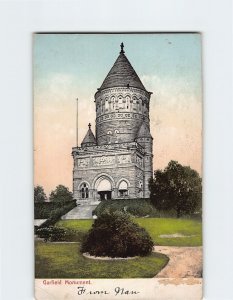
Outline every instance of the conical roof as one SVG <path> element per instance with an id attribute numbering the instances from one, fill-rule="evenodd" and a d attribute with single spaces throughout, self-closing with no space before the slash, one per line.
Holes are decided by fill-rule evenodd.
<path id="1" fill-rule="evenodd" d="M 141 126 L 138 131 L 137 136 L 137 138 L 143 138 L 147 137 L 145 138 L 149 137 L 152 138 L 148 125 L 144 122 L 142 122 Z"/>
<path id="2" fill-rule="evenodd" d="M 123 47 L 124 47 L 123 43 L 122 42 L 121 48 L 122 48 L 120 53 L 118 57 L 113 66 L 104 80 L 99 90 L 114 87 L 133 87 L 141 89 L 146 91 L 146 90 L 140 79 L 124 53 Z"/>
<path id="3" fill-rule="evenodd" d="M 89 125 L 89 128 L 81 144 L 81 145 L 90 144 L 96 144 L 96 140 L 94 135 L 91 129 L 91 125 L 89 123 L 88 127 Z"/>

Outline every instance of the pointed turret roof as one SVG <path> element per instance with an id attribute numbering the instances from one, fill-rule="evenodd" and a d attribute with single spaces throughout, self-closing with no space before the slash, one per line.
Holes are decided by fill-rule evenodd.
<path id="1" fill-rule="evenodd" d="M 100 88 L 100 90 L 113 87 L 133 87 L 141 89 L 146 91 L 146 90 L 140 79 L 124 53 L 125 53 L 123 49 L 124 46 L 122 42 L 121 46 L 121 50 L 119 55 L 113 66 L 104 80 Z"/>
<path id="2" fill-rule="evenodd" d="M 148 125 L 144 122 L 142 122 L 141 126 L 138 131 L 137 136 L 137 138 L 143 138 L 147 137 L 145 138 L 149 137 L 152 138 Z"/>
<path id="3" fill-rule="evenodd" d="M 89 128 L 81 144 L 82 146 L 85 145 L 91 145 L 96 144 L 96 139 L 91 129 L 91 125 L 89 122 L 88 126 Z"/>

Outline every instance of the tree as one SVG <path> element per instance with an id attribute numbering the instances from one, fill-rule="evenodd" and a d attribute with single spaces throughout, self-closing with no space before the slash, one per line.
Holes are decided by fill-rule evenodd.
<path id="1" fill-rule="evenodd" d="M 82 244 L 81 251 L 82 253 L 87 252 L 92 255 L 98 256 L 121 257 L 141 256 L 145 256 L 151 253 L 153 246 L 153 242 L 151 238 L 145 229 L 136 224 L 130 219 L 129 215 L 119 211 L 114 211 L 106 210 L 97 218 L 88 233 Z"/>
<path id="2" fill-rule="evenodd" d="M 58 185 L 55 190 L 51 192 L 49 197 L 50 201 L 59 202 L 64 203 L 68 201 L 72 201 L 73 199 L 72 192 L 70 192 L 68 188 L 62 185 Z"/>
<path id="3" fill-rule="evenodd" d="M 164 170 L 165 171 L 159 170 L 155 171 L 155 178 L 150 180 L 149 184 L 151 203 L 159 210 L 166 210 L 175 209 L 178 218 L 185 214 L 189 214 L 194 213 L 197 209 L 201 209 L 202 188 L 201 179 L 198 173 L 194 170 L 187 166 L 183 166 L 176 161 L 170 161 L 168 165 Z"/>
<path id="4" fill-rule="evenodd" d="M 36 185 L 38 186 L 34 187 L 34 202 L 45 202 L 47 199 L 47 197 L 42 186 Z"/>

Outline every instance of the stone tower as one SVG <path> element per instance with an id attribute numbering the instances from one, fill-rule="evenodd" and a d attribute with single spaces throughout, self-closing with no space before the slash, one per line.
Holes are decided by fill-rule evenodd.
<path id="1" fill-rule="evenodd" d="M 74 197 L 79 201 L 91 201 L 108 199 L 127 198 L 149 198 L 148 180 L 153 176 L 153 139 L 150 133 L 150 121 L 149 117 L 150 97 L 152 93 L 147 91 L 126 56 L 124 50 L 124 46 L 122 42 L 120 54 L 95 95 L 96 115 L 96 139 L 92 131 L 90 124 L 86 135 L 80 146 L 73 148 L 72 154 L 74 159 L 73 182 L 73 187 Z"/>

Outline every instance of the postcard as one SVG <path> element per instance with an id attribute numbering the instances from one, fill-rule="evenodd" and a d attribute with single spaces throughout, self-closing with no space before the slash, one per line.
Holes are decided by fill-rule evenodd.
<path id="1" fill-rule="evenodd" d="M 172 300 L 202 300 L 202 88 L 201 33 L 135 33 L 35 33 L 33 48 L 34 90 L 34 166 L 35 300 L 91 299 Z"/>

